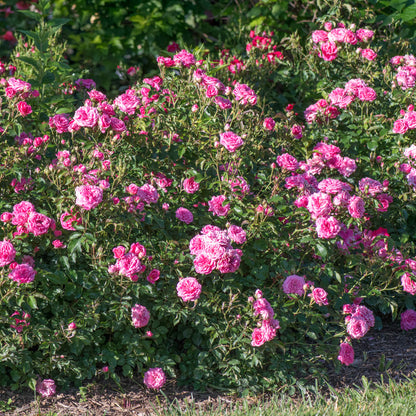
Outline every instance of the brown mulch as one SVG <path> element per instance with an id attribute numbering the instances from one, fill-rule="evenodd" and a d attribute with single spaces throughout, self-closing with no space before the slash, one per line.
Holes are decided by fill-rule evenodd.
<path id="1" fill-rule="evenodd" d="M 212 391 L 201 393 L 177 387 L 173 381 L 168 381 L 163 390 L 166 396 L 160 393 L 147 390 L 139 379 L 126 379 L 121 382 L 121 388 L 111 381 L 95 381 L 91 384 L 85 383 L 83 395 L 78 389 L 69 390 L 48 399 L 39 398 L 35 401 L 33 391 L 14 392 L 0 388 L 0 416 L 14 415 L 35 416 L 45 415 L 62 416 L 76 415 L 81 416 L 125 415 L 146 416 L 157 414 L 165 410 L 165 414 L 174 414 L 172 406 L 193 406 L 197 409 L 211 408 L 221 405 L 222 409 L 233 406 L 239 399 Z M 414 331 L 405 332 L 400 329 L 398 322 L 385 324 L 382 331 L 371 330 L 365 337 L 354 345 L 356 359 L 350 367 L 343 366 L 338 374 L 333 369 L 329 369 L 329 382 L 336 389 L 341 389 L 347 386 L 359 386 L 364 375 L 371 382 L 378 383 L 391 379 L 402 381 L 416 375 L 416 347 Z M 7 405 L 8 399 L 12 399 L 11 404 Z M 253 398 L 253 404 L 259 399 Z"/>

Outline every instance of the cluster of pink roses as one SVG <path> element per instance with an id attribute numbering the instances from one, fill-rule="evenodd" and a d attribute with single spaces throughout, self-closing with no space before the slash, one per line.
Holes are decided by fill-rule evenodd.
<path id="1" fill-rule="evenodd" d="M 416 58 L 412 55 L 406 55 L 404 56 L 395 56 L 391 58 L 390 62 L 393 66 L 397 72 L 395 76 L 397 84 L 404 90 L 415 87 L 416 77 Z"/>
<path id="2" fill-rule="evenodd" d="M 231 241 L 242 244 L 246 241 L 246 232 L 240 227 L 232 225 L 226 230 L 222 230 L 218 227 L 212 225 L 208 225 L 203 228 L 201 233 L 191 239 L 189 246 L 191 254 L 196 256 L 193 262 L 196 272 L 202 274 L 210 274 L 215 268 L 221 273 L 234 273 L 239 267 L 241 260 L 242 251 L 238 249 L 234 249 L 231 245 Z"/>
<path id="3" fill-rule="evenodd" d="M 139 276 L 137 275 L 145 272 L 146 266 L 139 261 L 146 257 L 146 250 L 144 246 L 139 243 L 133 243 L 130 248 L 130 252 L 126 253 L 126 248 L 123 246 L 118 246 L 113 249 L 114 256 L 117 260 L 115 264 L 108 267 L 108 272 L 111 274 L 117 274 L 128 277 L 133 281 L 137 281 Z"/>
<path id="4" fill-rule="evenodd" d="M 321 142 L 315 148 L 315 153 L 312 158 L 304 162 L 298 162 L 296 158 L 289 154 L 285 153 L 277 157 L 277 164 L 285 170 L 293 172 L 291 176 L 287 177 L 285 187 L 289 189 L 297 188 L 300 194 L 294 203 L 298 208 L 302 207 L 308 210 L 315 222 L 318 237 L 326 239 L 334 238 L 346 227 L 335 217 L 346 212 L 353 218 L 363 218 L 365 213 L 365 199 L 375 198 L 379 204 L 378 211 L 386 211 L 392 198 L 384 192 L 388 186 L 388 181 L 382 184 L 378 181 L 370 178 L 360 179 L 359 186 L 360 195 L 351 195 L 352 185 L 337 179 L 327 178 L 318 182 L 315 176 L 325 168 L 336 169 L 344 176 L 349 176 L 356 168 L 355 162 L 348 158 L 341 158 L 340 149 L 336 146 Z M 306 173 L 298 174 L 294 173 L 299 169 L 304 170 Z"/>
<path id="5" fill-rule="evenodd" d="M 358 339 L 363 337 L 369 330 L 369 329 L 375 325 L 375 320 L 373 312 L 364 305 L 350 304 L 344 304 L 343 307 L 343 313 L 348 315 L 345 319 L 347 326 L 347 332 L 352 339 Z"/>
<path id="6" fill-rule="evenodd" d="M 246 51 L 249 53 L 252 49 L 257 49 L 264 52 L 261 57 L 264 60 L 266 60 L 270 63 L 275 64 L 284 59 L 283 53 L 277 50 L 277 45 L 272 45 L 272 37 L 274 33 L 267 34 L 266 32 L 263 32 L 262 35 L 256 35 L 254 31 L 250 31 L 251 42 L 247 43 L 246 47 Z M 263 65 L 259 62 L 255 62 L 259 65 Z"/>
<path id="7" fill-rule="evenodd" d="M 355 25 L 351 25 L 351 29 L 347 29 L 343 23 L 339 23 L 337 28 L 332 28 L 332 24 L 327 21 L 324 25 L 325 30 L 315 30 L 312 34 L 312 40 L 314 43 L 314 48 L 318 50 L 318 56 L 326 61 L 331 61 L 337 58 L 338 51 L 338 47 L 344 44 L 356 45 L 359 42 L 368 42 L 374 37 L 374 32 L 367 29 L 358 29 L 355 33 L 353 30 L 355 29 Z M 374 59 L 374 52 L 370 48 L 372 59 Z"/>
<path id="8" fill-rule="evenodd" d="M 407 158 L 406 163 L 402 163 L 399 168 L 401 172 L 405 173 L 408 184 L 413 187 L 413 190 L 416 191 L 416 145 L 413 144 L 409 147 L 404 149 L 403 154 Z M 416 123 L 415 126 L 416 128 Z M 416 116 L 416 112 L 415 113 Z"/>
<path id="9" fill-rule="evenodd" d="M 32 109 L 30 105 L 24 100 L 28 98 L 35 97 L 39 97 L 39 91 L 31 89 L 31 84 L 20 79 L 9 77 L 11 78 L 1 80 L 1 84 L 5 86 L 5 96 L 9 99 L 15 100 L 17 109 L 21 116 L 23 117 L 32 113 Z"/>
<path id="10" fill-rule="evenodd" d="M 140 187 L 133 183 L 126 187 L 126 192 L 131 195 L 126 197 L 122 199 L 128 204 L 128 211 L 131 212 L 138 211 L 142 211 L 146 204 L 157 203 L 159 196 L 157 189 L 152 185 L 148 183 L 145 184 Z"/>
<path id="11" fill-rule="evenodd" d="M 306 108 L 304 114 L 306 121 L 310 124 L 316 121 L 317 123 L 328 122 L 328 120 L 336 118 L 340 113 L 340 109 L 344 109 L 353 102 L 357 98 L 361 101 L 374 101 L 377 96 L 375 90 L 368 86 L 363 80 L 358 78 L 359 79 L 352 79 L 345 84 L 344 88 L 335 88 L 329 95 L 327 100 L 322 99 Z"/>
<path id="12" fill-rule="evenodd" d="M 400 113 L 403 117 L 404 118 L 397 119 L 394 123 L 392 131 L 395 133 L 401 134 L 405 134 L 408 130 L 412 130 L 416 128 L 416 111 L 414 111 L 414 105 L 410 105 L 407 107 L 407 111 L 401 110 Z"/>
<path id="13" fill-rule="evenodd" d="M 34 205 L 26 200 L 14 205 L 12 212 L 3 212 L 0 216 L 0 220 L 5 223 L 11 222 L 11 224 L 16 225 L 16 231 L 13 236 L 31 233 L 35 236 L 39 236 L 46 233 L 50 230 L 55 231 L 56 227 L 55 221 L 47 216 L 36 211 Z"/>
<path id="14" fill-rule="evenodd" d="M 252 337 L 251 346 L 258 347 L 271 340 L 276 337 L 276 330 L 280 328 L 279 320 L 274 319 L 274 311 L 269 302 L 264 298 L 261 290 L 257 289 L 255 295 L 256 300 L 250 297 L 249 300 L 253 302 L 254 316 L 258 316 L 262 319 L 258 323 L 258 327 L 253 330 Z"/>

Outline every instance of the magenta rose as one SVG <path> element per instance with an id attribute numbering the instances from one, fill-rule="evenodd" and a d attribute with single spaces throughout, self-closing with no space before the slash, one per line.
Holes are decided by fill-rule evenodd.
<path id="1" fill-rule="evenodd" d="M 339 221 L 335 217 L 331 216 L 329 217 L 319 217 L 316 221 L 316 230 L 319 238 L 328 239 L 335 238 L 341 230 L 341 226 Z"/>
<path id="2" fill-rule="evenodd" d="M 38 236 L 47 233 L 49 229 L 52 225 L 52 219 L 43 214 L 35 212 L 31 212 L 29 215 L 27 223 L 28 230 L 34 234 L 36 236 Z"/>
<path id="3" fill-rule="evenodd" d="M 327 293 L 324 289 L 317 287 L 319 288 L 314 288 L 312 292 L 312 296 L 316 304 L 320 305 L 318 306 L 328 305 L 329 303 L 327 299 Z"/>
<path id="4" fill-rule="evenodd" d="M 131 316 L 133 325 L 137 328 L 145 327 L 148 323 L 150 319 L 150 314 L 146 307 L 136 304 L 135 306 L 131 308 Z"/>
<path id="5" fill-rule="evenodd" d="M 210 201 L 208 202 L 209 208 L 208 212 L 213 212 L 214 215 L 221 216 L 226 216 L 228 213 L 230 209 L 230 204 L 223 205 L 223 204 L 227 198 L 225 195 L 219 195 L 221 196 L 216 196 L 212 197 Z"/>
<path id="6" fill-rule="evenodd" d="M 243 244 L 246 240 L 246 233 L 241 227 L 234 225 L 230 225 L 230 226 L 227 230 L 228 235 L 230 239 L 238 244 Z"/>
<path id="7" fill-rule="evenodd" d="M 346 343 L 341 343 L 340 348 L 339 354 L 337 358 L 343 364 L 348 366 L 354 362 L 354 352 L 353 348 L 350 344 Z"/>
<path id="8" fill-rule="evenodd" d="M 11 263 L 14 259 L 16 254 L 16 250 L 14 248 L 13 244 L 6 240 L 2 240 L 4 241 L 0 241 L 0 267 L 2 267 Z"/>
<path id="9" fill-rule="evenodd" d="M 240 147 L 244 144 L 244 142 L 240 136 L 231 131 L 229 131 L 220 134 L 220 144 L 224 146 L 228 151 L 233 153 L 234 152 Z"/>
<path id="10" fill-rule="evenodd" d="M 185 302 L 197 300 L 200 296 L 202 288 L 201 284 L 200 284 L 196 278 L 192 277 L 187 277 L 180 280 L 177 284 L 176 288 L 178 296 Z"/>
<path id="11" fill-rule="evenodd" d="M 30 105 L 28 105 L 25 101 L 21 101 L 17 104 L 17 108 L 20 113 L 23 117 L 32 113 L 32 109 Z"/>
<path id="12" fill-rule="evenodd" d="M 401 279 L 401 283 L 404 291 L 414 295 L 416 294 L 416 283 L 411 277 L 415 278 L 415 277 L 414 273 L 406 273 L 402 275 Z"/>
<path id="13" fill-rule="evenodd" d="M 166 381 L 166 377 L 162 369 L 160 368 L 151 368 L 145 373 L 143 382 L 148 388 L 160 390 L 158 389 L 162 388 Z"/>
<path id="14" fill-rule="evenodd" d="M 36 385 L 36 391 L 43 397 L 50 397 L 56 394 L 56 388 L 54 380 L 50 379 L 45 379 L 41 381 L 39 380 Z"/>
<path id="15" fill-rule="evenodd" d="M 331 61 L 337 58 L 337 52 L 338 52 L 336 44 L 328 41 L 321 44 L 321 57 L 326 61 Z"/>
<path id="16" fill-rule="evenodd" d="M 362 218 L 364 214 L 365 210 L 365 205 L 364 201 L 361 197 L 357 196 L 353 196 L 349 199 L 348 204 L 348 210 L 352 218 Z"/>
<path id="17" fill-rule="evenodd" d="M 252 338 L 251 345 L 255 347 L 258 347 L 264 344 L 267 340 L 265 332 L 260 328 L 255 328 L 252 333 Z"/>
<path id="18" fill-rule="evenodd" d="M 181 207 L 179 208 L 178 208 L 175 215 L 179 220 L 188 224 L 192 223 L 193 219 L 193 214 L 188 209 Z"/>
<path id="19" fill-rule="evenodd" d="M 305 280 L 303 276 L 295 275 L 291 275 L 287 277 L 283 283 L 283 289 L 284 293 L 289 294 L 296 294 L 300 296 L 304 295 L 304 290 Z"/>
<path id="20" fill-rule="evenodd" d="M 347 325 L 347 333 L 354 339 L 358 339 L 362 337 L 367 333 L 370 328 L 367 321 L 363 317 L 357 316 L 352 316 Z"/>
<path id="21" fill-rule="evenodd" d="M 416 311 L 410 309 L 408 310 L 407 310 L 401 314 L 401 328 L 406 331 L 411 330 L 416 328 Z"/>
<path id="22" fill-rule="evenodd" d="M 18 283 L 19 284 L 25 283 L 29 283 L 33 281 L 37 272 L 29 265 L 25 263 L 23 264 L 18 264 L 9 274 L 9 278 Z"/>
<path id="23" fill-rule="evenodd" d="M 186 193 L 192 194 L 198 191 L 199 189 L 199 183 L 195 182 L 195 177 L 191 177 L 186 179 L 183 181 L 183 187 Z"/>
<path id="24" fill-rule="evenodd" d="M 193 262 L 194 263 L 195 271 L 200 274 L 209 274 L 215 269 L 216 265 L 215 261 L 214 261 L 208 256 L 203 253 L 197 255 Z"/>

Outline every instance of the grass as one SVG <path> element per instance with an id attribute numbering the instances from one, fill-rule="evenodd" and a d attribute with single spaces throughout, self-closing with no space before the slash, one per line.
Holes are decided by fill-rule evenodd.
<path id="1" fill-rule="evenodd" d="M 267 399 L 258 400 L 253 403 L 253 399 L 246 399 L 239 403 L 221 400 L 202 408 L 197 404 L 190 402 L 179 404 L 174 402 L 161 411 L 155 411 L 155 414 L 165 416 L 272 416 L 293 414 L 299 416 L 331 416 L 340 415 L 357 416 L 368 415 L 375 416 L 389 415 L 412 416 L 416 415 L 416 403 L 415 399 L 416 389 L 416 378 L 403 382 L 396 382 L 390 379 L 388 383 L 380 384 L 370 384 L 364 376 L 362 382 L 362 387 L 347 388 L 341 391 L 336 391 L 329 387 L 329 391 L 325 396 L 321 393 L 315 394 L 304 393 L 300 399 L 294 399 L 288 396 L 273 396 Z"/>

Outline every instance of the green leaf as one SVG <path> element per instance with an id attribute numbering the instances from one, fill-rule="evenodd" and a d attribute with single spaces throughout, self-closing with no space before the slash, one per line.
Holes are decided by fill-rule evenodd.
<path id="1" fill-rule="evenodd" d="M 42 16 L 38 13 L 28 10 L 18 10 L 19 13 L 21 13 L 30 18 L 32 18 L 39 22 L 41 20 Z"/>
<path id="2" fill-rule="evenodd" d="M 38 308 L 35 296 L 31 295 L 30 295 L 27 301 L 27 302 L 32 309 L 36 309 Z"/>
<path id="3" fill-rule="evenodd" d="M 64 18 L 55 18 L 48 21 L 48 24 L 54 27 L 60 27 L 71 21 L 70 19 Z"/>
<path id="4" fill-rule="evenodd" d="M 326 247 L 321 244 L 317 243 L 319 244 L 316 244 L 316 248 L 318 253 L 323 259 L 327 257 L 328 253 Z"/>
<path id="5" fill-rule="evenodd" d="M 16 58 L 23 62 L 24 62 L 32 66 L 39 71 L 40 69 L 39 62 L 36 60 L 32 58 L 24 56 L 20 56 Z"/>

